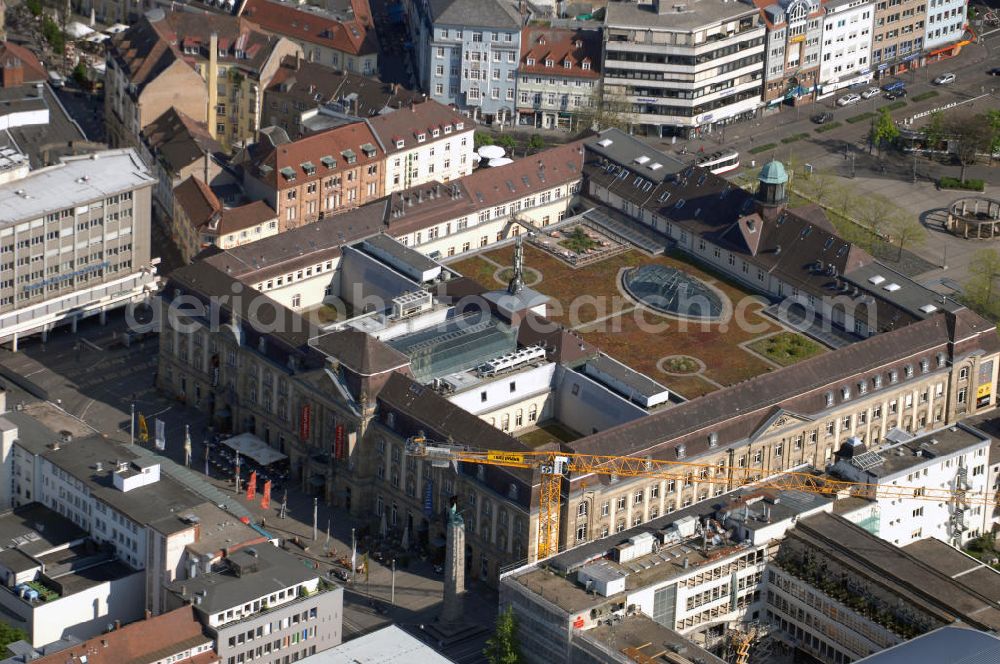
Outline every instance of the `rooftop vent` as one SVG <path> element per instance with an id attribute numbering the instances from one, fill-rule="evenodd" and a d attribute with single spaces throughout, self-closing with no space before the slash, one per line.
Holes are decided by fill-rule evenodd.
<path id="1" fill-rule="evenodd" d="M 614 143 L 611 139 L 606 138 L 601 140 L 597 142 L 597 144 L 602 147 L 608 147 Z"/>
<path id="2" fill-rule="evenodd" d="M 894 282 L 885 286 L 884 289 L 885 290 L 889 292 L 893 292 L 898 291 L 901 287 L 900 285 Z"/>

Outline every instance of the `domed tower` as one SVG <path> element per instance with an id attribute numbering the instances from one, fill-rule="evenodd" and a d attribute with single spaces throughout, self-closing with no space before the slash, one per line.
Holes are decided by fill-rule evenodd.
<path id="1" fill-rule="evenodd" d="M 769 212 L 775 213 L 787 205 L 787 193 L 788 175 L 782 163 L 776 160 L 772 160 L 765 164 L 760 172 L 758 179 L 759 184 L 756 196 L 758 207 L 762 213 Z"/>

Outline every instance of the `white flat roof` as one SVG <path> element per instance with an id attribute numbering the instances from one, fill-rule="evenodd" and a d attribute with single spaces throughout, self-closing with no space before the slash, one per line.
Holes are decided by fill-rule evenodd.
<path id="1" fill-rule="evenodd" d="M 0 185 L 0 226 L 39 219 L 49 213 L 128 191 L 155 181 L 138 155 L 131 148 L 105 151 L 83 156 L 63 157 L 62 163 L 30 172 L 25 178 Z"/>
<path id="2" fill-rule="evenodd" d="M 302 664 L 452 664 L 452 660 L 443 656 L 426 644 L 394 625 L 384 628 L 352 640 L 336 647 L 300 660 Z"/>

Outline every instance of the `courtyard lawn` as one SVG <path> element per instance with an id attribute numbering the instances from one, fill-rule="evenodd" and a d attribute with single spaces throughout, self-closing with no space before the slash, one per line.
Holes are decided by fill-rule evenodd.
<path id="1" fill-rule="evenodd" d="M 746 290 L 693 263 L 681 255 L 649 257 L 635 250 L 619 254 L 578 269 L 528 244 L 524 249 L 526 268 L 537 270 L 542 280 L 533 288 L 553 299 L 549 308 L 551 319 L 574 329 L 606 353 L 688 398 L 698 396 L 772 370 L 772 366 L 739 345 L 782 330 L 777 324 L 761 314 L 762 304 Z M 737 315 L 729 321 L 706 323 L 668 318 L 638 305 L 620 289 L 621 270 L 649 263 L 654 263 L 682 270 L 714 286 L 728 298 Z M 492 290 L 506 286 L 493 277 L 497 265 L 511 265 L 513 248 L 508 246 L 450 264 L 452 268 Z M 660 360 L 671 355 L 690 355 L 705 363 L 704 373 L 670 375 L 659 369 Z M 525 281 L 533 283 L 529 273 Z"/>
<path id="2" fill-rule="evenodd" d="M 753 350 L 782 366 L 788 366 L 822 353 L 824 349 L 818 343 L 798 333 L 784 331 L 770 337 L 758 340 L 748 345 Z"/>

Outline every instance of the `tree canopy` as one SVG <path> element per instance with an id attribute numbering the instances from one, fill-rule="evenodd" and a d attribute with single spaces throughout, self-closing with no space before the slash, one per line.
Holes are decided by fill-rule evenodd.
<path id="1" fill-rule="evenodd" d="M 520 649 L 517 637 L 517 621 L 512 607 L 508 607 L 501 611 L 497 618 L 495 633 L 487 642 L 483 653 L 490 664 L 519 664 L 521 660 Z"/>

